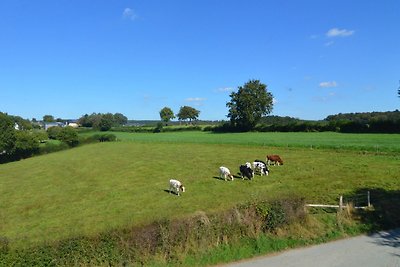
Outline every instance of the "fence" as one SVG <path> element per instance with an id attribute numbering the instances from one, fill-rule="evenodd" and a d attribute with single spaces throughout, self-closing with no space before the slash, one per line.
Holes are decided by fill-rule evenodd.
<path id="1" fill-rule="evenodd" d="M 327 208 L 336 208 L 341 209 L 345 208 L 349 203 L 353 203 L 352 204 L 355 209 L 365 209 L 371 207 L 370 192 L 368 191 L 367 190 L 366 194 L 358 194 L 350 197 L 346 197 L 345 200 L 342 195 L 339 197 L 339 201 L 338 205 L 320 204 L 307 204 L 304 206 L 308 207 Z"/>

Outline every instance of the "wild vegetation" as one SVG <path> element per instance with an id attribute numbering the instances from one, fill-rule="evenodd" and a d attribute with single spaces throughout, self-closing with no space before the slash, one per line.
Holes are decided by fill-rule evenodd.
<path id="1" fill-rule="evenodd" d="M 400 225 L 398 210 L 394 203 L 399 200 L 399 135 L 344 135 L 336 133 L 295 133 L 291 139 L 289 133 L 257 133 L 215 134 L 204 132 L 177 132 L 156 134 L 114 133 L 121 142 L 93 144 L 12 163 L 0 165 L 0 265 L 12 263 L 34 265 L 115 265 L 119 264 L 174 265 L 207 265 L 280 249 L 318 242 L 362 232 Z M 252 181 L 237 179 L 229 183 L 218 179 L 218 167 L 225 164 L 237 176 L 238 165 L 256 159 L 264 159 L 267 153 L 280 154 L 285 162 L 284 166 L 272 166 L 270 176 L 257 177 Z M 374 211 L 349 215 L 310 210 L 304 214 L 303 203 L 336 203 L 340 194 L 350 196 L 370 189 Z M 185 184 L 187 191 L 180 197 L 167 193 L 169 178 L 177 178 Z M 344 142 L 340 148 L 334 146 Z"/>

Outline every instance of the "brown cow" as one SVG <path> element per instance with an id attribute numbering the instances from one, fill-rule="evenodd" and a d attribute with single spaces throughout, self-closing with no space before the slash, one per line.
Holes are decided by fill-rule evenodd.
<path id="1" fill-rule="evenodd" d="M 274 163 L 274 165 L 278 164 L 279 165 L 283 165 L 283 161 L 280 157 L 279 155 L 267 155 L 267 159 L 266 157 L 267 163 L 269 165 L 271 165 L 271 163 Z"/>

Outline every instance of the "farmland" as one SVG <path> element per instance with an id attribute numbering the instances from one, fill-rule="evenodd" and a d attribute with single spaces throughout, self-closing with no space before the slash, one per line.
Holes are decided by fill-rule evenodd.
<path id="1" fill-rule="evenodd" d="M 200 211 L 211 212 L 222 211 L 249 200 L 272 199 L 286 195 L 298 195 L 310 202 L 336 203 L 339 194 L 348 194 L 359 189 L 378 188 L 393 191 L 400 189 L 400 153 L 400 135 L 346 135 L 330 133 L 263 133 L 213 134 L 201 132 L 183 132 L 178 133 L 144 134 L 115 133 L 120 141 L 87 145 L 72 149 L 16 162 L 0 165 L 0 236 L 5 237 L 12 248 L 25 247 L 80 236 L 90 236 L 113 229 L 144 225 L 165 218 L 183 218 Z M 237 179 L 229 183 L 219 179 L 218 166 L 225 165 L 236 175 L 239 164 L 256 159 L 264 160 L 267 153 L 280 154 L 285 162 L 283 166 L 270 166 L 271 172 L 266 178 L 258 176 L 252 181 Z M 177 178 L 185 184 L 187 191 L 180 198 L 166 192 L 169 178 Z"/>

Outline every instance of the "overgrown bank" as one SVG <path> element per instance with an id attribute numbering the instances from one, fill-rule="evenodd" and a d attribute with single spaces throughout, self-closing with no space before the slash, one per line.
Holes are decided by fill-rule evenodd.
<path id="1" fill-rule="evenodd" d="M 23 249 L 11 249 L 6 238 L 0 238 L 0 266 L 96 266 L 113 265 L 137 266 L 143 265 L 162 266 L 166 265 L 201 266 L 230 261 L 294 247 L 321 242 L 358 233 L 376 228 L 376 223 L 371 229 L 369 223 L 360 224 L 355 222 L 350 212 L 334 213 L 319 212 L 310 214 L 304 208 L 304 199 L 299 197 L 292 197 L 271 201 L 255 201 L 237 206 L 224 212 L 206 214 L 200 211 L 187 218 L 171 220 L 164 219 L 145 226 L 114 230 L 89 237 L 83 236 Z M 391 217 L 390 223 L 399 224 L 399 215 L 386 207 L 380 207 L 378 202 L 378 211 L 385 210 L 385 215 Z M 366 216 L 362 213 L 355 216 L 360 222 L 364 217 L 371 221 L 375 215 L 386 222 L 385 217 L 372 212 Z M 398 192 L 389 195 L 393 198 L 381 203 L 390 203 L 399 198 Z M 392 221 L 394 213 L 397 220 Z M 389 228 L 395 225 L 384 225 Z"/>

